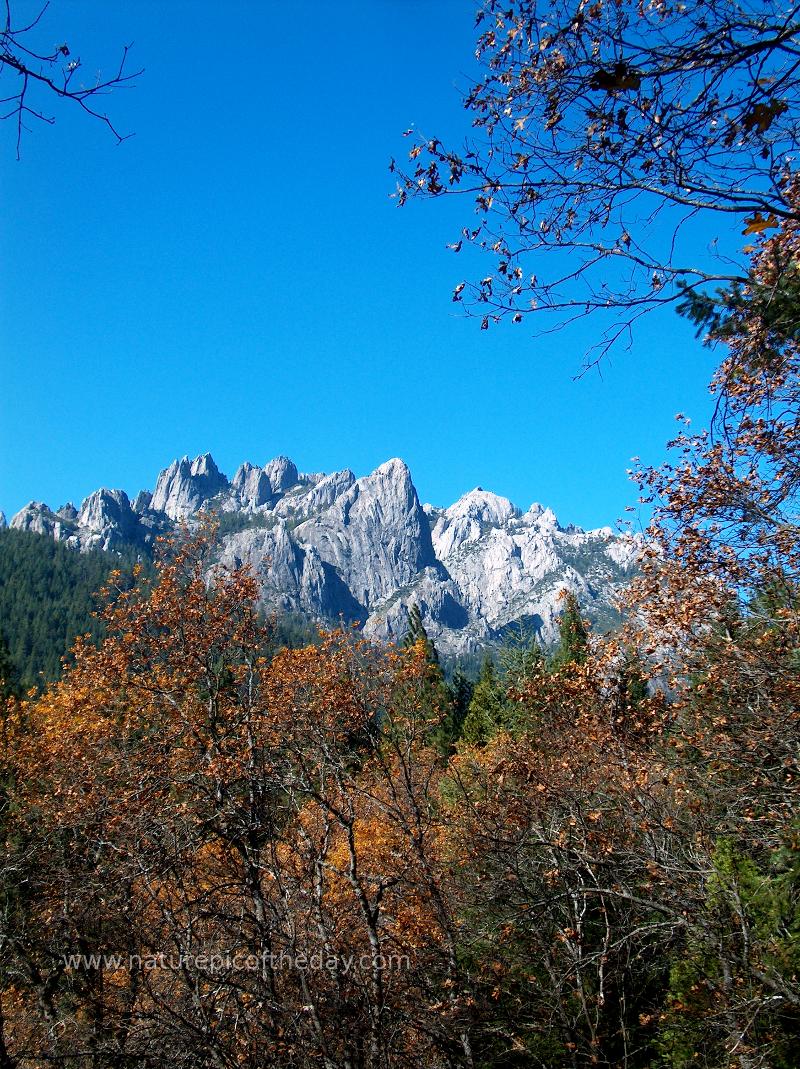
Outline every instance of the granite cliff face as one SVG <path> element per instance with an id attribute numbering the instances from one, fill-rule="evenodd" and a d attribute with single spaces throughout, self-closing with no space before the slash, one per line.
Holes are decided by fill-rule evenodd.
<path id="1" fill-rule="evenodd" d="M 179 461 L 175 461 L 159 475 L 149 506 L 152 511 L 165 513 L 170 519 L 181 520 L 195 513 L 208 501 L 228 488 L 228 480 L 219 471 L 210 454 L 205 454 L 192 461 L 185 457 Z"/>
<path id="2" fill-rule="evenodd" d="M 394 458 L 360 479 L 348 470 L 327 474 L 301 474 L 289 458 L 279 457 L 262 467 L 244 462 L 229 481 L 208 454 L 190 460 L 187 456 L 160 472 L 154 491 L 141 491 L 132 503 L 122 490 L 99 489 L 77 509 L 70 502 L 56 511 L 34 500 L 12 518 L 10 527 L 38 532 L 82 550 L 100 548 L 112 552 L 131 546 L 149 554 L 157 536 L 209 509 L 221 516 L 219 559 L 225 565 L 249 564 L 258 576 L 263 606 L 268 610 L 298 612 L 321 622 L 360 621 L 366 633 L 379 638 L 400 638 L 406 631 L 410 606 L 418 604 L 430 635 L 446 655 L 470 651 L 497 639 L 519 620 L 536 629 L 546 644 L 555 638 L 562 590 L 574 590 L 588 615 L 602 629 L 616 622 L 616 595 L 635 569 L 641 543 L 615 535 L 609 527 L 591 531 L 560 525 L 551 510 L 535 504 L 525 513 L 506 499 L 477 487 L 445 510 L 421 504 L 406 464 Z"/>

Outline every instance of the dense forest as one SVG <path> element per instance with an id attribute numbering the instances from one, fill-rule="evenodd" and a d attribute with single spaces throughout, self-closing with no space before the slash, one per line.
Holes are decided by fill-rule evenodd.
<path id="1" fill-rule="evenodd" d="M 112 557 L 99 550 L 80 553 L 47 537 L 29 532 L 5 529 L 0 531 L 0 640 L 5 644 L 16 684 L 26 688 L 57 679 L 60 674 L 62 658 L 67 655 L 77 637 L 88 634 L 97 640 L 103 633 L 103 624 L 95 615 L 98 605 L 97 594 L 105 584 L 112 569 L 120 569 L 120 582 L 128 581 L 137 558 L 136 551 Z"/>
<path id="2" fill-rule="evenodd" d="M 564 598 L 558 648 L 548 657 L 532 642 L 509 643 L 498 665 L 487 661 L 475 686 L 457 673 L 448 685 L 417 611 L 403 646 L 380 646 L 344 628 L 290 650 L 258 611 L 258 583 L 247 568 L 215 568 L 214 519 L 176 536 L 149 574 L 107 588 L 101 641 L 80 641 L 60 682 L 37 696 L 4 696 L 0 758 L 0 917 L 0 1065 L 13 1069 L 185 1066 L 359 1069 L 495 1069 L 605 1067 L 676 1069 L 793 1069 L 800 1064 L 800 540 L 796 521 L 800 367 L 796 271 L 800 221 L 787 220 L 753 250 L 752 280 L 713 307 L 689 306 L 728 353 L 711 387 L 720 399 L 720 434 L 682 435 L 677 462 L 637 474 L 655 510 L 623 627 L 613 635 L 592 636 L 573 598 Z"/>
<path id="3" fill-rule="evenodd" d="M 2 1041 L 7 1066 L 390 1066 L 796 1066 L 800 1033 L 797 823 L 792 804 L 797 748 L 795 607 L 776 586 L 738 613 L 725 598 L 711 609 L 724 628 L 700 626 L 691 671 L 670 696 L 647 681 L 655 668 L 639 635 L 593 640 L 573 599 L 565 599 L 558 650 L 547 659 L 533 642 L 507 646 L 501 667 L 487 661 L 475 688 L 458 675 L 448 687 L 417 614 L 404 647 L 380 648 L 343 629 L 293 651 L 276 643 L 274 629 L 256 612 L 257 585 L 246 569 L 207 577 L 214 533 L 206 528 L 175 544 L 150 578 L 113 593 L 104 612 L 105 640 L 82 647 L 60 684 L 35 700 L 6 702 L 3 724 Z M 662 566 L 641 583 L 665 580 Z M 684 628 L 681 604 L 669 619 Z"/>
<path id="4" fill-rule="evenodd" d="M 144 579 L 154 574 L 152 559 L 143 556 L 140 546 L 112 554 L 97 550 L 79 552 L 46 536 L 24 531 L 0 529 L 0 645 L 4 651 L 0 675 L 6 684 L 24 690 L 57 680 L 77 638 L 84 635 L 97 643 L 105 634 L 105 625 L 98 611 L 102 604 L 100 594 L 112 571 L 117 572 L 115 584 L 124 588 L 131 585 L 135 566 Z M 284 613 L 278 618 L 270 618 L 274 645 L 294 648 L 317 640 L 317 628 L 299 614 Z"/>

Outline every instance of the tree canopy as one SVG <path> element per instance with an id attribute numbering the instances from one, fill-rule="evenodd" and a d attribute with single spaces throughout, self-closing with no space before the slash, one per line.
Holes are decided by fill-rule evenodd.
<path id="1" fill-rule="evenodd" d="M 478 11 L 476 56 L 482 73 L 463 97 L 474 132 L 464 147 L 448 146 L 436 137 L 421 138 L 410 148 L 410 166 L 396 165 L 399 199 L 460 194 L 472 199 L 475 214 L 451 245 L 456 252 L 471 244 L 485 251 L 494 263 L 483 278 L 460 281 L 452 297 L 480 315 L 484 327 L 507 316 L 518 323 L 534 312 L 551 311 L 559 324 L 586 313 L 611 313 L 604 333 L 598 332 L 600 352 L 621 337 L 643 312 L 717 285 L 745 281 L 747 258 L 708 257 L 697 243 L 698 225 L 707 244 L 715 237 L 714 217 L 728 217 L 730 230 L 756 235 L 798 216 L 789 183 L 798 146 L 800 7 L 785 0 L 770 0 L 754 5 L 732 0 L 640 3 L 636 0 L 485 0 Z"/>

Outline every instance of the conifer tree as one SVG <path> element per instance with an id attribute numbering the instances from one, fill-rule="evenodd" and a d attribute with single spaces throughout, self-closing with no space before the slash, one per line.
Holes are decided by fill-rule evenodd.
<path id="1" fill-rule="evenodd" d="M 635 651 L 629 647 L 623 649 L 615 671 L 610 695 L 614 713 L 614 722 L 619 733 L 630 739 L 641 734 L 651 720 L 652 712 L 652 703 L 648 712 L 648 702 L 649 690 L 644 665 Z"/>
<path id="2" fill-rule="evenodd" d="M 500 728 L 508 726 L 510 721 L 504 685 L 497 675 L 493 661 L 487 656 L 484 660 L 479 678 L 474 691 L 464 723 L 462 735 L 465 742 L 474 745 L 485 745 Z"/>
<path id="3" fill-rule="evenodd" d="M 434 724 L 429 736 L 430 741 L 443 758 L 451 753 L 460 730 L 454 718 L 453 705 L 449 689 L 446 685 L 435 645 L 427 634 L 418 605 L 414 603 L 409 610 L 409 629 L 402 643 L 405 649 L 412 650 L 417 646 L 422 646 L 427 664 L 427 670 L 422 681 L 421 710 L 424 716 Z"/>
<path id="4" fill-rule="evenodd" d="M 564 594 L 565 605 L 559 624 L 559 642 L 552 663 L 553 668 L 557 669 L 569 664 L 581 664 L 585 662 L 588 650 L 588 632 L 586 624 L 582 617 L 578 600 L 573 592 L 569 591 Z"/>
<path id="5" fill-rule="evenodd" d="M 504 678 L 509 687 L 520 689 L 540 669 L 544 666 L 544 655 L 535 633 L 521 623 L 512 629 L 499 652 L 499 660 Z"/>
<path id="6" fill-rule="evenodd" d="M 0 700 L 19 695 L 19 686 L 18 673 L 12 659 L 8 643 L 3 633 L 0 631 Z"/>
<path id="7" fill-rule="evenodd" d="M 418 605 L 414 602 L 409 609 L 408 631 L 403 641 L 404 647 L 408 648 L 413 647 L 419 640 L 424 644 L 430 663 L 439 665 L 439 657 L 435 645 L 429 637 L 422 621 L 422 616 Z"/>
<path id="8" fill-rule="evenodd" d="M 464 673 L 459 664 L 455 669 L 450 684 L 444 684 L 444 690 L 448 711 L 440 726 L 436 741 L 437 747 L 445 755 L 450 755 L 454 750 L 456 744 L 462 736 L 464 725 L 475 688 L 475 685 Z"/>

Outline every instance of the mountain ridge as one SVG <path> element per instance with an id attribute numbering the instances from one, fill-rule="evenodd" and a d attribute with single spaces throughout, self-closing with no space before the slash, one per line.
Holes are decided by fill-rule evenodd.
<path id="1" fill-rule="evenodd" d="M 132 547 L 151 554 L 156 539 L 207 510 L 220 515 L 218 557 L 224 565 L 250 564 L 258 578 L 261 603 L 269 611 L 298 612 L 323 623 L 357 621 L 368 635 L 387 640 L 404 636 L 411 606 L 417 603 L 427 630 L 445 655 L 472 652 L 501 636 L 511 625 L 523 620 L 547 645 L 555 639 L 562 591 L 573 590 L 590 619 L 603 629 L 617 622 L 616 596 L 635 570 L 641 539 L 615 534 L 609 526 L 587 531 L 573 525 L 561 526 L 552 510 L 535 502 L 526 512 L 502 496 L 477 486 L 445 509 L 421 503 L 406 463 L 395 457 L 360 478 L 349 469 L 328 473 L 301 473 L 288 457 L 278 456 L 261 467 L 245 461 L 230 479 L 220 471 L 210 453 L 177 459 L 160 472 L 153 490 L 141 490 L 132 501 L 124 490 L 101 487 L 87 497 L 78 510 L 70 501 L 55 511 L 41 501 L 31 501 L 10 520 L 10 527 L 49 536 L 78 550 L 101 549 L 113 553 Z"/>

